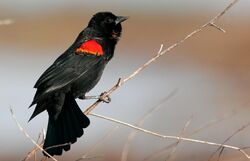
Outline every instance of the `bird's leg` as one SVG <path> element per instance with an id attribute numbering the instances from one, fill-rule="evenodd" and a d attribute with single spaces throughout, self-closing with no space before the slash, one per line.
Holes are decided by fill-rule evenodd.
<path id="1" fill-rule="evenodd" d="M 94 96 L 85 96 L 84 99 L 99 99 L 100 96 L 96 95 Z"/>
<path id="2" fill-rule="evenodd" d="M 79 96 L 78 98 L 83 100 L 88 99 L 99 99 L 100 96 L 99 95 L 93 96 L 89 96 L 81 95 L 83 96 Z"/>
<path id="3" fill-rule="evenodd" d="M 101 93 L 101 95 L 89 96 L 87 96 L 83 95 L 78 97 L 78 98 L 83 100 L 86 99 L 97 99 L 106 103 L 110 103 L 111 102 L 111 98 L 109 96 L 105 96 L 105 94 L 108 92 L 105 92 Z"/>

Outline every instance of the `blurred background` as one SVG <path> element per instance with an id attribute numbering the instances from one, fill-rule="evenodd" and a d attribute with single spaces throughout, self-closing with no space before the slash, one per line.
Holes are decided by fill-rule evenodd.
<path id="1" fill-rule="evenodd" d="M 9 108 L 12 107 L 18 120 L 31 136 L 35 140 L 43 128 L 47 127 L 47 112 L 43 113 L 28 123 L 29 118 L 34 108 L 28 109 L 35 91 L 32 87 L 45 69 L 62 53 L 69 47 L 79 33 L 87 24 L 92 15 L 99 11 L 111 11 L 118 15 L 128 16 L 131 18 L 123 24 L 123 35 L 117 46 L 114 58 L 108 65 L 100 82 L 88 95 L 96 95 L 110 88 L 120 77 L 124 78 L 157 53 L 161 44 L 167 47 L 191 32 L 221 11 L 229 4 L 230 0 L 212 0 L 208 1 L 192 0 L 161 0 L 115 1 L 107 0 L 103 1 L 63 0 L 24 0 L 20 1 L 14 0 L 0 0 L 0 20 L 10 20 L 14 23 L 0 26 L 0 51 L 1 55 L 0 64 L 1 81 L 0 86 L 0 103 L 1 107 L 0 118 L 1 133 L 0 138 L 1 143 L 0 160 L 22 160 L 34 146 L 20 131 L 12 119 Z M 241 0 L 216 23 L 226 30 L 226 35 L 213 28 L 208 28 L 158 60 L 148 68 L 114 93 L 110 104 L 102 104 L 93 112 L 135 124 L 147 111 L 161 103 L 160 108 L 144 121 L 143 128 L 168 135 L 179 135 L 188 120 L 192 117 L 190 124 L 184 132 L 187 136 L 197 129 L 216 120 L 221 120 L 191 136 L 193 138 L 222 143 L 228 137 L 248 122 L 250 113 L 249 105 L 250 89 L 250 20 L 250 0 Z M 174 140 L 165 140 L 139 132 L 129 146 L 128 160 L 166 160 L 172 150 L 171 148 L 158 155 L 159 150 L 176 141 Z M 85 131 L 85 135 L 76 142 L 70 151 L 56 158 L 60 160 L 75 160 L 79 158 L 116 126 L 118 124 L 90 116 L 91 124 Z M 132 129 L 120 125 L 113 133 L 111 137 L 104 139 L 101 145 L 89 154 L 93 160 L 120 160 L 127 137 Z M 184 160 L 207 160 L 217 147 L 182 141 L 178 146 L 171 159 L 179 161 Z M 246 128 L 227 142 L 227 144 L 243 147 L 250 147 L 250 129 Z M 226 148 L 221 160 L 246 160 L 241 153 Z M 77 101 L 83 110 L 94 101 Z M 164 99 L 174 91 L 170 99 Z M 41 151 L 36 156 L 41 159 Z"/>

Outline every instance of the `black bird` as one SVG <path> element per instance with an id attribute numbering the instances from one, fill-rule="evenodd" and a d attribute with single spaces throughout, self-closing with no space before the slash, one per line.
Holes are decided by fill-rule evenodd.
<path id="1" fill-rule="evenodd" d="M 46 138 L 43 147 L 51 156 L 56 155 L 61 155 L 64 149 L 66 151 L 70 150 L 70 144 L 75 143 L 77 139 L 83 135 L 83 128 L 86 128 L 90 123 L 89 119 L 80 109 L 75 100 L 77 98 L 85 99 L 85 94 L 93 88 L 99 81 L 106 65 L 111 59 L 114 53 L 115 47 L 121 35 L 122 29 L 121 22 L 125 21 L 128 17 L 117 16 L 110 12 L 99 12 L 94 15 L 89 22 L 87 27 L 80 33 L 73 44 L 60 56 L 54 62 L 40 77 L 34 86 L 37 90 L 32 103 L 30 107 L 36 104 L 35 110 L 30 118 L 30 120 L 43 111 L 47 110 L 49 117 Z M 56 146 L 56 145 L 65 144 L 62 146 Z"/>

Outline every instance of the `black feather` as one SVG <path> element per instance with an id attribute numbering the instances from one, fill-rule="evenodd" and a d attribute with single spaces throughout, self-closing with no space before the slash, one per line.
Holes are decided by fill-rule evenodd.
<path id="1" fill-rule="evenodd" d="M 66 151 L 70 149 L 70 144 L 72 144 L 76 142 L 77 138 L 81 137 L 83 134 L 83 126 L 86 127 L 90 122 L 87 116 L 84 115 L 82 111 L 81 111 L 74 98 L 71 94 L 66 94 L 63 106 L 58 117 L 53 117 L 53 114 L 54 116 L 56 110 L 48 110 L 49 116 L 49 120 L 46 137 L 45 141 L 44 146 L 43 148 L 51 155 L 61 155 L 64 148 Z M 58 146 L 56 145 L 67 144 L 65 143 L 69 143 L 69 145 L 66 145 Z M 53 99 L 57 101 L 59 100 L 57 99 Z M 57 146 L 55 147 L 52 146 Z"/>

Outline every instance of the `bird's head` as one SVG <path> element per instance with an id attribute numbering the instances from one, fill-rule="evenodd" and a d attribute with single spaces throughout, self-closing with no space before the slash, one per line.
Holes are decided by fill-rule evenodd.
<path id="1" fill-rule="evenodd" d="M 116 39 L 120 39 L 119 38 L 121 35 L 122 28 L 121 23 L 122 22 L 128 19 L 128 17 L 121 16 L 117 16 L 110 12 L 98 12 L 92 17 L 88 25 L 88 27 L 90 27 L 99 31 L 106 36 L 110 38 Z"/>

